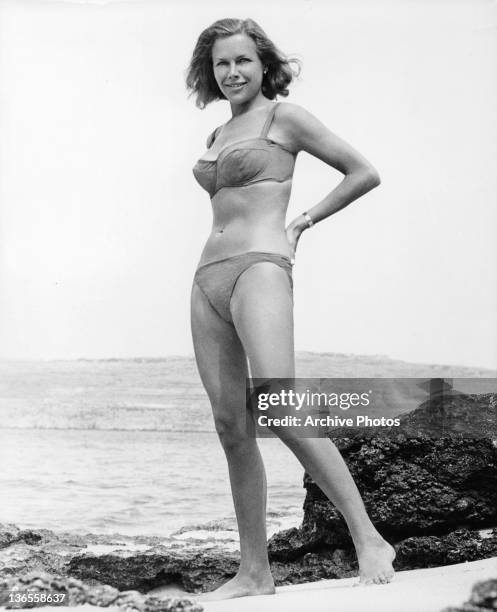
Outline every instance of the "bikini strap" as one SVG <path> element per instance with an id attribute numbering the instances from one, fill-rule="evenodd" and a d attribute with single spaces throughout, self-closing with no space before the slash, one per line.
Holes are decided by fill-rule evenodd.
<path id="1" fill-rule="evenodd" d="M 275 114 L 276 108 L 280 103 L 281 102 L 276 102 L 272 107 L 265 122 L 261 132 L 261 137 L 265 138 L 266 137 L 272 122 Z"/>
<path id="2" fill-rule="evenodd" d="M 207 141 L 207 148 L 211 148 L 211 147 L 215 140 L 222 126 L 219 126 L 208 136 Z"/>

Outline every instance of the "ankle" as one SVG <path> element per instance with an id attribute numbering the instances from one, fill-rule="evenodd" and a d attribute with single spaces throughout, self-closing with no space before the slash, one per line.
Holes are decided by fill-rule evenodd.
<path id="1" fill-rule="evenodd" d="M 273 579 L 270 568 L 269 563 L 265 564 L 254 564 L 250 565 L 248 564 L 240 565 L 237 576 L 244 579 L 257 584 L 262 583 L 273 583 Z"/>
<path id="2" fill-rule="evenodd" d="M 375 530 L 372 532 L 353 539 L 356 550 L 364 550 L 370 548 L 384 546 L 388 544 L 381 534 Z"/>

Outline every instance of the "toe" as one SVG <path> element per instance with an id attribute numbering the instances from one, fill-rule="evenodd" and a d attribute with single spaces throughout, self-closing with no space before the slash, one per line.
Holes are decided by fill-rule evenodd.
<path id="1" fill-rule="evenodd" d="M 389 581 L 388 577 L 386 573 L 380 573 L 378 576 L 377 584 L 385 584 L 389 582 Z"/>

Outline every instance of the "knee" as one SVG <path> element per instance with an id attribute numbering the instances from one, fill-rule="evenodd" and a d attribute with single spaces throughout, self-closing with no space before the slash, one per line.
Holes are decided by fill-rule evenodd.
<path id="1" fill-rule="evenodd" d="M 302 446 L 305 446 L 305 442 L 303 439 L 302 433 L 299 431 L 300 427 L 278 427 L 272 426 L 270 428 L 273 434 L 275 434 L 288 448 L 294 452 L 298 451 Z"/>
<path id="2" fill-rule="evenodd" d="M 222 445 L 225 450 L 235 448 L 239 446 L 245 441 L 250 438 L 250 424 L 245 417 L 239 417 L 237 418 L 232 414 L 219 414 L 214 417 L 216 431 Z"/>

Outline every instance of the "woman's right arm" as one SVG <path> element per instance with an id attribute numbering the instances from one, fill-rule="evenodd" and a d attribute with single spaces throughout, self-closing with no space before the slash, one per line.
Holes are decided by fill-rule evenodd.
<path id="1" fill-rule="evenodd" d="M 313 223 L 317 223 L 344 208 L 352 202 L 380 184 L 379 174 L 370 162 L 350 145 L 332 132 L 320 121 L 313 115 L 298 105 L 283 102 L 280 106 L 279 116 L 287 140 L 290 144 L 295 153 L 305 151 L 339 171 L 344 175 L 343 181 L 318 203 L 306 210 Z M 304 216 L 300 215 L 287 226 L 287 235 L 290 241 L 296 245 L 302 232 L 309 227 L 309 223 Z"/>

